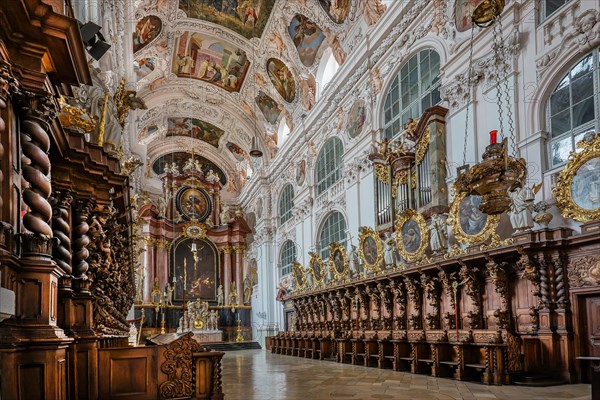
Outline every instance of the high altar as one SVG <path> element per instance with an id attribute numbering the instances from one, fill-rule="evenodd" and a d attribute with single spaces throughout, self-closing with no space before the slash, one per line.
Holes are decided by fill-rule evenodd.
<path id="1" fill-rule="evenodd" d="M 243 337 L 251 340 L 249 302 L 252 282 L 245 260 L 246 236 L 251 232 L 240 208 L 231 209 L 222 202 L 220 193 L 226 183 L 225 174 L 215 165 L 208 160 L 193 153 L 179 152 L 163 156 L 156 160 L 152 166 L 154 172 L 161 178 L 163 193 L 158 198 L 148 194 L 134 199 L 139 209 L 137 228 L 143 242 L 137 271 L 138 289 L 136 296 L 136 318 L 143 318 L 142 334 L 146 336 L 158 332 L 170 332 L 192 330 L 197 333 L 197 338 L 203 342 L 232 341 L 237 338 L 239 319 Z M 217 313 L 218 317 L 210 330 L 203 329 L 209 324 L 209 315 L 214 319 Z M 201 313 L 198 307 L 207 307 Z"/>

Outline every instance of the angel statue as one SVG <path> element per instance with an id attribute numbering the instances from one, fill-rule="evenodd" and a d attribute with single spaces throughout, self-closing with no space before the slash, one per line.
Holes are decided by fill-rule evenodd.
<path id="1" fill-rule="evenodd" d="M 217 290 L 217 305 L 219 306 L 223 306 L 224 302 L 224 294 L 223 285 L 219 285 L 219 286 Z"/>
<path id="2" fill-rule="evenodd" d="M 351 249 L 349 262 L 350 266 L 350 272 L 352 277 L 358 276 L 361 271 L 360 260 L 357 252 L 357 248 L 355 245 L 351 245 L 352 251 Z"/>
<path id="3" fill-rule="evenodd" d="M 517 232 L 531 229 L 533 226 L 532 208 L 536 193 L 541 188 L 541 184 L 535 185 L 531 188 L 524 186 L 520 186 L 513 190 L 508 192 L 508 195 L 512 200 L 509 213 L 510 215 L 510 221 L 512 226 Z"/>
<path id="4" fill-rule="evenodd" d="M 395 240 L 390 232 L 386 232 L 384 242 L 385 246 L 384 253 L 384 262 L 386 268 L 392 268 L 396 265 L 395 254 L 395 250 L 394 248 Z"/>

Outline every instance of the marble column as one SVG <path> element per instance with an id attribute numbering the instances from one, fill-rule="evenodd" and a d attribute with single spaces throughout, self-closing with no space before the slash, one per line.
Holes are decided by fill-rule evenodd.
<path id="1" fill-rule="evenodd" d="M 243 304 L 244 300 L 244 288 L 243 284 L 244 274 L 243 276 L 244 271 L 243 260 L 244 260 L 243 256 L 245 248 L 243 245 L 233 247 L 235 254 L 235 278 L 238 297 L 240 304 Z"/>
<path id="2" fill-rule="evenodd" d="M 222 280 L 224 291 L 225 298 L 224 303 L 229 305 L 229 296 L 231 288 L 232 278 L 232 269 L 231 260 L 232 246 L 225 246 L 221 249 L 223 254 L 223 275 Z"/>
<path id="3" fill-rule="evenodd" d="M 154 240 L 150 237 L 146 237 L 143 239 L 145 248 L 144 255 L 144 291 L 143 302 L 151 302 L 151 293 L 153 289 L 153 284 L 155 276 L 155 265 L 156 261 L 155 254 L 155 244 Z"/>

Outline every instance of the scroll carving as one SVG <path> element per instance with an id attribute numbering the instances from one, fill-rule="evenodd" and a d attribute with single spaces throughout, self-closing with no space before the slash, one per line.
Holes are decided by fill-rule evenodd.
<path id="1" fill-rule="evenodd" d="M 441 268 L 438 274 L 438 278 L 441 283 L 443 289 L 448 299 L 449 309 L 456 311 L 456 298 L 454 292 L 454 285 L 459 284 L 456 280 L 456 273 L 448 273 Z M 447 312 L 442 316 L 443 322 L 443 327 L 447 330 L 456 328 L 456 314 L 451 312 Z"/>
<path id="2" fill-rule="evenodd" d="M 392 293 L 394 302 L 396 304 L 398 311 L 398 315 L 395 315 L 393 321 L 393 330 L 403 330 L 407 329 L 406 318 L 406 292 L 403 286 L 402 281 L 391 281 L 390 284 L 390 289 Z"/>
<path id="3" fill-rule="evenodd" d="M 488 256 L 486 266 L 487 270 L 492 280 L 492 283 L 496 292 L 500 297 L 500 301 L 501 305 L 499 309 L 495 310 L 494 315 L 498 327 L 502 329 L 508 329 L 510 322 L 510 307 L 509 284 L 506 271 L 503 266 L 499 265 L 492 259 Z"/>
<path id="4" fill-rule="evenodd" d="M 411 301 L 412 311 L 409 318 L 409 327 L 414 330 L 422 329 L 422 298 L 421 289 L 419 285 L 418 281 L 407 277 L 405 280 L 406 289 L 407 291 L 408 297 Z"/>
<path id="5" fill-rule="evenodd" d="M 12 74 L 11 68 L 8 64 L 0 63 L 0 135 L 3 135 L 6 128 L 6 123 L 2 117 L 2 113 L 8 106 L 9 99 L 13 94 L 17 93 L 19 89 L 18 82 Z M 0 161 L 4 156 L 4 147 L 0 141 Z M 4 178 L 3 172 L 0 168 L 0 189 Z M 0 196 L 0 210 L 2 210 L 3 204 L 3 196 Z M 3 240 L 0 244 L 4 244 Z"/>
<path id="6" fill-rule="evenodd" d="M 428 313 L 425 317 L 426 323 L 428 329 L 440 329 L 440 299 L 438 291 L 438 286 L 436 283 L 436 278 L 429 276 L 425 274 L 421 274 L 420 278 L 423 289 L 429 306 L 433 309 L 433 313 Z"/>
<path id="7" fill-rule="evenodd" d="M 193 380 L 192 353 L 196 352 L 203 351 L 202 346 L 192 338 L 191 333 L 165 346 L 164 354 L 165 360 L 161 366 L 161 371 L 168 376 L 168 380 L 162 383 L 159 387 L 161 398 L 166 399 L 188 397 L 193 394 Z"/>
<path id="8" fill-rule="evenodd" d="M 133 302 L 135 294 L 133 271 L 130 267 L 131 263 L 131 257 L 127 227 L 117 222 L 114 208 L 108 207 L 99 207 L 93 212 L 89 222 L 90 227 L 89 234 L 91 239 L 89 247 L 90 252 L 89 263 L 89 274 L 92 281 L 92 295 L 94 299 L 94 329 L 100 333 L 112 335 L 127 335 L 129 328 L 125 318 Z"/>
<path id="9" fill-rule="evenodd" d="M 575 288 L 594 286 L 600 285 L 600 256 L 587 256 L 585 257 L 575 258 L 570 260 L 568 267 L 568 278 L 570 287 Z"/>
<path id="10" fill-rule="evenodd" d="M 480 284 L 477 274 L 478 268 L 469 268 L 464 263 L 460 270 L 459 275 L 462 281 L 461 283 L 465 288 L 465 292 L 471 300 L 472 310 L 468 312 L 466 316 L 469 321 L 470 329 L 477 329 L 481 328 L 482 324 L 481 318 L 482 314 L 482 304 Z"/>

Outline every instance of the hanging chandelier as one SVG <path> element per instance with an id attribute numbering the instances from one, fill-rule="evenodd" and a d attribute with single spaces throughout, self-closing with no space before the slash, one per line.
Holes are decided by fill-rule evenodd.
<path id="1" fill-rule="evenodd" d="M 524 184 L 527 174 L 526 159 L 516 157 L 515 137 L 509 93 L 508 74 L 509 66 L 505 59 L 501 20 L 500 14 L 504 7 L 504 0 L 483 0 L 474 9 L 472 15 L 472 21 L 474 25 L 482 26 L 487 23 L 494 28 L 493 36 L 494 40 L 493 55 L 497 68 L 498 114 L 501 139 L 498 143 L 498 130 L 490 131 L 490 142 L 482 156 L 482 161 L 469 168 L 466 164 L 466 150 L 468 134 L 468 107 L 463 160 L 463 164 L 456 183 L 459 192 L 478 195 L 483 197 L 478 209 L 489 215 L 499 215 L 509 210 L 512 202 L 508 192 L 516 189 Z M 504 112 L 502 96 L 506 97 L 508 122 L 508 131 L 513 154 L 509 154 L 509 139 L 504 136 L 503 117 Z M 474 31 L 473 26 L 471 38 L 471 46 L 468 76 L 469 86 L 471 86 Z M 472 88 L 469 87 L 469 103 Z M 504 95 L 500 90 L 504 85 Z"/>

